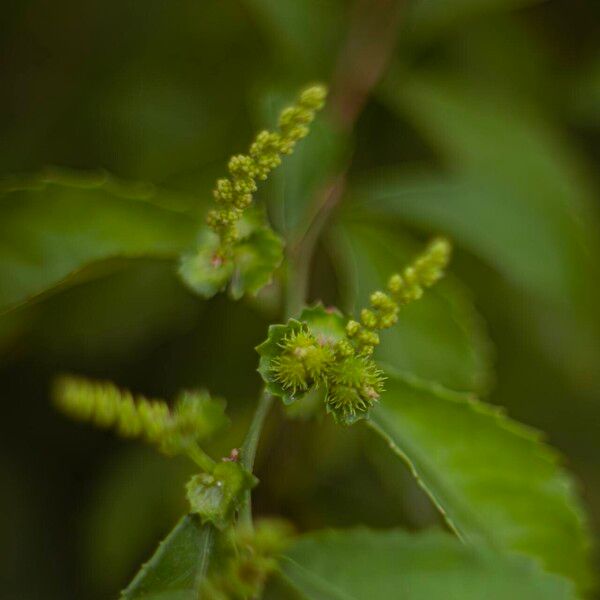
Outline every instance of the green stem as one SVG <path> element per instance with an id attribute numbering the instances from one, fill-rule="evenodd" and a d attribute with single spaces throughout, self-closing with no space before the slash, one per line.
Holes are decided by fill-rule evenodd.
<path id="1" fill-rule="evenodd" d="M 203 451 L 199 446 L 194 444 L 187 449 L 188 456 L 204 471 L 208 473 L 212 473 L 216 464 L 214 460 Z"/>
<path id="2" fill-rule="evenodd" d="M 253 468 L 258 444 L 264 423 L 266 417 L 273 403 L 273 397 L 265 390 L 261 395 L 259 400 L 251 423 L 241 449 L 241 464 L 251 473 Z M 252 528 L 252 513 L 250 492 L 248 491 L 240 513 L 240 522 L 244 527 Z"/>

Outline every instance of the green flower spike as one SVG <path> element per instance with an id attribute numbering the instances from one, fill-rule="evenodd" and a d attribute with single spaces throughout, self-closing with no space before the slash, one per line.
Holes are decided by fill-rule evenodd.
<path id="1" fill-rule="evenodd" d="M 213 193 L 217 207 L 209 212 L 206 220 L 208 228 L 200 233 L 197 250 L 182 257 L 179 272 L 185 283 L 202 296 L 209 297 L 225 289 L 231 279 L 230 294 L 237 299 L 247 293 L 255 294 L 270 281 L 273 272 L 281 263 L 283 256 L 283 242 L 269 227 L 264 214 L 249 210 L 259 182 L 266 180 L 270 172 L 280 164 L 283 156 L 292 152 L 296 143 L 309 133 L 308 125 L 314 120 L 316 112 L 323 106 L 327 90 L 322 86 L 313 86 L 303 91 L 294 105 L 283 110 L 279 118 L 279 127 L 277 132 L 261 131 L 250 146 L 248 153 L 233 156 L 228 163 L 229 177 L 218 180 Z"/>
<path id="2" fill-rule="evenodd" d="M 346 319 L 335 309 L 325 309 L 321 304 L 303 310 L 299 320 L 290 319 L 286 325 L 274 325 L 270 327 L 268 339 L 256 349 L 260 355 L 259 370 L 269 392 L 281 398 L 285 404 L 298 403 L 302 404 L 309 403 L 312 410 L 315 393 L 319 401 L 318 405 L 323 406 L 339 423 L 350 424 L 364 416 L 378 398 L 382 390 L 383 376 L 369 357 L 358 356 L 352 344 L 348 342 L 345 332 Z"/>
<path id="3" fill-rule="evenodd" d="M 445 238 L 436 238 L 430 242 L 423 253 L 417 257 L 415 261 L 404 269 L 401 274 L 393 274 L 388 281 L 388 293 L 376 290 L 370 297 L 370 308 L 363 309 L 360 314 L 360 321 L 350 320 L 346 326 L 346 332 L 349 338 L 361 354 L 370 355 L 379 343 L 378 330 L 389 328 L 396 324 L 401 307 L 421 298 L 425 290 L 435 284 L 443 275 L 451 255 L 451 245 Z"/>
<path id="4" fill-rule="evenodd" d="M 281 398 L 286 405 L 301 399 L 307 407 L 307 411 L 297 410 L 297 414 L 310 413 L 316 400 L 323 402 L 326 410 L 337 422 L 348 425 L 366 416 L 383 391 L 385 377 L 372 358 L 374 348 L 379 342 L 377 331 L 395 325 L 401 307 L 421 297 L 425 289 L 431 286 L 442 277 L 450 256 L 450 245 L 445 239 L 436 239 L 430 243 L 424 252 L 400 274 L 393 275 L 388 282 L 388 294 L 378 290 L 370 296 L 371 307 L 361 310 L 361 321 L 347 320 L 335 309 L 325 309 L 320 305 L 305 309 L 298 320 L 292 319 L 285 325 L 270 326 L 267 340 L 256 349 L 260 355 L 259 370 L 270 393 Z"/>
<path id="5" fill-rule="evenodd" d="M 224 402 L 211 398 L 207 392 L 190 391 L 182 393 L 171 410 L 163 400 L 151 400 L 140 395 L 134 396 L 129 391 L 118 388 L 110 382 L 97 382 L 78 377 L 67 376 L 57 379 L 54 388 L 54 400 L 57 407 L 72 418 L 82 421 L 90 421 L 102 428 L 114 428 L 120 436 L 131 438 L 143 438 L 150 443 L 155 445 L 167 455 L 193 453 L 198 443 L 210 437 L 227 425 L 228 420 L 224 412 Z"/>

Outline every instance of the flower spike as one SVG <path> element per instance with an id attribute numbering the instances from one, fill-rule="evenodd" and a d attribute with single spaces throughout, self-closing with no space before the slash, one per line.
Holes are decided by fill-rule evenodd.
<path id="1" fill-rule="evenodd" d="M 291 404 L 319 391 L 326 410 L 339 423 L 350 424 L 366 416 L 383 391 L 385 377 L 372 358 L 375 346 L 379 343 L 378 331 L 395 325 L 401 307 L 420 298 L 426 288 L 430 287 L 442 277 L 450 257 L 451 246 L 445 239 L 439 238 L 432 241 L 421 255 L 399 274 L 392 275 L 388 283 L 388 293 L 376 291 L 370 296 L 370 307 L 361 311 L 360 320 L 346 320 L 338 311 L 317 306 L 304 310 L 299 320 L 290 319 L 286 325 L 271 325 L 268 339 L 256 349 L 260 355 L 259 371 L 269 392 L 282 398 L 285 404 Z"/>
<path id="2" fill-rule="evenodd" d="M 318 85 L 308 88 L 301 93 L 296 104 L 283 110 L 279 118 L 279 132 L 261 131 L 250 146 L 248 154 L 242 154 L 231 157 L 228 165 L 229 177 L 219 179 L 213 192 L 215 200 L 219 207 L 210 211 L 207 217 L 207 224 L 220 238 L 219 254 L 222 260 L 231 255 L 234 244 L 240 238 L 236 223 L 241 219 L 245 209 L 252 203 L 253 195 L 257 188 L 257 182 L 266 180 L 270 172 L 281 164 L 282 155 L 291 154 L 297 142 L 309 133 L 308 125 L 314 120 L 316 112 L 323 107 L 327 91 L 323 86 Z"/>
<path id="3" fill-rule="evenodd" d="M 131 438 L 143 438 L 150 443 L 158 446 L 161 451 L 168 455 L 180 454 L 190 452 L 198 442 L 211 436 L 226 425 L 228 421 L 224 413 L 224 403 L 210 398 L 207 392 L 185 392 L 180 396 L 172 409 L 162 400 L 148 399 L 140 395 L 135 396 L 130 392 L 119 388 L 109 382 L 99 382 L 72 376 L 65 376 L 56 380 L 54 388 L 54 398 L 56 406 L 72 418 L 83 421 L 90 421 L 102 428 L 114 428 L 120 436 Z"/>

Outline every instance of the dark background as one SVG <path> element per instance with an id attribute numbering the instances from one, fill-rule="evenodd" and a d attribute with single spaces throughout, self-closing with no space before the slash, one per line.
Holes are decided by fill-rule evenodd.
<path id="1" fill-rule="evenodd" d="M 444 181 L 440 195 L 456 193 L 445 178 L 483 190 L 472 203 L 458 201 L 449 220 L 398 203 L 398 212 L 362 226 L 365 241 L 392 227 L 414 237 L 445 229 L 458 248 L 453 271 L 470 291 L 494 350 L 482 352 L 492 365 L 473 387 L 452 372 L 458 388 L 474 387 L 492 401 L 507 406 L 512 416 L 545 431 L 576 474 L 595 528 L 600 524 L 599 422 L 600 418 L 600 337 L 597 227 L 600 145 L 600 3 L 571 0 L 456 1 L 429 0 L 401 5 L 396 45 L 380 85 L 376 86 L 352 129 L 350 182 L 399 175 L 404 190 L 427 189 Z M 227 398 L 235 427 L 212 449 L 219 454 L 240 443 L 259 388 L 254 347 L 264 338 L 267 325 L 281 316 L 262 302 L 200 301 L 178 282 L 171 259 L 124 261 L 78 285 L 68 286 L 0 316 L 0 533 L 0 596 L 9 599 L 96 599 L 113 597 L 185 508 L 183 486 L 191 467 L 100 431 L 68 421 L 51 408 L 48 391 L 53 377 L 64 370 L 107 379 L 148 394 L 171 397 L 182 387 L 199 385 Z M 223 173 L 228 155 L 243 150 L 256 129 L 269 123 L 266 98 L 286 97 L 311 80 L 331 81 L 352 34 L 353 8 L 341 0 L 21 1 L 2 2 L 0 29 L 0 174 L 35 173 L 49 164 L 81 169 L 104 168 L 120 178 L 152 182 L 192 200 L 183 209 L 200 214 L 209 199 L 213 179 Z M 359 523 L 420 527 L 438 519 L 409 479 L 391 482 L 356 431 L 283 420 L 278 409 L 270 417 L 259 461 L 258 511 L 290 517 L 300 529 Z M 344 304 L 343 288 L 326 241 L 315 256 L 310 298 Z M 513 218 L 530 230 L 519 247 L 503 236 Z M 451 350 L 425 349 L 442 366 L 463 362 Z M 351 185 L 342 205 L 361 202 Z M 498 136 L 477 136 L 478 125 Z M 585 248 L 585 265 L 576 250 Z"/>

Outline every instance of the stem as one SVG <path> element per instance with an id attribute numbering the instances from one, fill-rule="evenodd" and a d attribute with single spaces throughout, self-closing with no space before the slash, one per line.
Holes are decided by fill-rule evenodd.
<path id="1" fill-rule="evenodd" d="M 334 117 L 341 131 L 350 131 L 362 109 L 370 92 L 380 79 L 394 48 L 402 0 L 357 0 L 348 39 L 339 59 L 334 81 L 331 104 Z M 307 226 L 296 241 L 292 241 L 288 254 L 288 274 L 285 298 L 285 314 L 288 319 L 297 314 L 307 300 L 311 261 L 319 238 L 332 212 L 340 201 L 345 187 L 346 174 L 346 169 L 334 176 L 317 196 L 315 209 L 310 218 Z M 273 403 L 273 398 L 265 389 L 260 398 L 241 450 L 241 463 L 248 471 L 252 471 L 259 439 L 266 416 Z M 239 517 L 240 524 L 252 529 L 251 494 L 247 492 Z"/>
<path id="2" fill-rule="evenodd" d="M 208 473 L 212 473 L 215 465 L 215 461 L 202 450 L 199 446 L 194 444 L 187 449 L 187 452 L 191 459 L 203 470 Z"/>
<path id="3" fill-rule="evenodd" d="M 259 400 L 251 423 L 241 449 L 241 464 L 251 473 L 253 468 L 258 444 L 265 419 L 273 403 L 273 397 L 265 390 L 261 395 Z M 246 494 L 246 498 L 240 511 L 240 523 L 247 528 L 252 528 L 252 516 L 250 490 Z"/>

